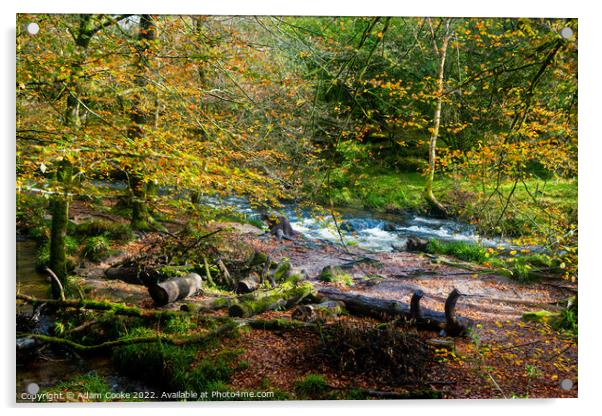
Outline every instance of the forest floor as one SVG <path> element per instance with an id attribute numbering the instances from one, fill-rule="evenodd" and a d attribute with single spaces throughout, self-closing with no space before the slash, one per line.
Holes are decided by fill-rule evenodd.
<path id="1" fill-rule="evenodd" d="M 345 270 L 353 277 L 354 285 L 338 285 L 338 289 L 372 297 L 408 302 L 412 293 L 419 289 L 424 290 L 423 307 L 442 312 L 445 298 L 454 287 L 465 295 L 458 301 L 457 314 L 475 321 L 475 329 L 471 337 L 454 339 L 455 348 L 435 350 L 436 360 L 430 365 L 427 385 L 441 392 L 444 398 L 577 397 L 577 344 L 575 339 L 552 328 L 545 322 L 526 322 L 521 318 L 524 312 L 545 310 L 552 311 L 558 310 L 557 302 L 564 300 L 576 292 L 576 285 L 558 281 L 519 283 L 506 277 L 487 273 L 475 265 L 449 266 L 444 258 L 409 252 L 369 253 L 357 247 L 344 248 L 328 243 L 297 238 L 293 241 L 277 241 L 251 225 L 215 223 L 213 227 L 229 227 L 232 241 L 270 254 L 274 260 L 287 257 L 294 266 L 305 270 L 314 286 L 338 284 L 317 282 L 317 277 L 324 266 L 348 263 L 368 255 L 379 262 L 375 265 L 360 262 Z M 226 340 L 223 347 L 244 349 L 242 358 L 249 363 L 248 368 L 234 374 L 230 387 L 240 390 L 265 390 L 265 386 L 291 392 L 297 380 L 308 374 L 322 374 L 333 389 L 349 386 L 395 391 L 396 382 L 373 375 L 341 374 L 311 355 L 320 337 L 314 332 L 299 329 L 292 331 L 253 330 L 236 339 Z M 101 264 L 89 264 L 78 271 L 93 297 L 120 301 L 144 307 L 153 307 L 145 287 L 103 278 L 103 271 L 112 264 L 143 249 L 148 235 L 144 238 L 129 243 L 119 255 L 111 257 Z M 258 318 L 290 317 L 290 311 L 264 313 Z M 369 318 L 344 316 L 337 319 L 371 322 Z M 435 332 L 420 332 L 425 340 L 439 337 Z M 560 388 L 562 380 L 570 380 L 573 384 L 570 390 Z M 186 299 L 187 303 L 207 300 L 205 295 Z M 177 302 L 170 308 L 180 308 Z"/>

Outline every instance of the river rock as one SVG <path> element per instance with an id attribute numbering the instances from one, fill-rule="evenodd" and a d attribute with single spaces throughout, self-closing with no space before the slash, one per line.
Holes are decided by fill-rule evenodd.
<path id="1" fill-rule="evenodd" d="M 383 230 L 388 232 L 392 232 L 397 230 L 397 226 L 393 223 L 388 223 L 388 222 L 383 225 Z"/>
<path id="2" fill-rule="evenodd" d="M 339 228 L 344 231 L 351 232 L 357 231 L 353 225 L 350 221 L 345 221 L 343 222 L 342 222 Z"/>
<path id="3" fill-rule="evenodd" d="M 413 252 L 425 252 L 427 248 L 428 244 L 427 240 L 416 237 L 409 237 L 407 240 L 406 247 L 406 251 Z"/>

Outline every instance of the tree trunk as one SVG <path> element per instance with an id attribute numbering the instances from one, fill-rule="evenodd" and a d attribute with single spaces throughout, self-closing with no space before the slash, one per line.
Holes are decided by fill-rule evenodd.
<path id="1" fill-rule="evenodd" d="M 436 166 L 436 149 L 440 126 L 443 97 L 445 64 L 448 44 L 451 36 L 450 25 L 450 18 L 446 22 L 446 29 L 441 48 L 437 48 L 436 40 L 433 33 L 433 44 L 436 54 L 439 58 L 439 64 L 437 82 L 437 98 L 432 131 L 429 143 L 429 158 L 428 171 L 425 188 L 425 196 L 427 200 L 436 211 L 440 214 L 445 215 L 446 211 L 445 207 L 438 201 L 433 192 L 433 184 Z"/>
<path id="2" fill-rule="evenodd" d="M 307 282 L 287 289 L 281 287 L 263 292 L 256 292 L 240 297 L 238 302 L 229 307 L 229 315 L 232 317 L 248 317 L 256 315 L 266 311 L 280 309 L 289 309 L 297 304 L 314 292 L 313 284 Z"/>
<path id="3" fill-rule="evenodd" d="M 135 64 L 136 78 L 136 89 L 130 114 L 132 123 L 127 136 L 134 140 L 140 140 L 146 135 L 145 129 L 155 124 L 155 114 L 150 108 L 150 102 L 156 103 L 156 97 L 147 97 L 146 87 L 149 83 L 148 79 L 151 73 L 150 56 L 152 45 L 157 40 L 157 29 L 155 18 L 151 15 L 141 15 L 140 20 L 138 38 L 138 57 Z M 139 173 L 135 172 L 130 175 L 130 187 L 132 203 L 132 214 L 131 223 L 133 228 L 144 231 L 152 229 L 152 219 L 149 212 L 148 205 L 147 181 Z"/>
<path id="4" fill-rule="evenodd" d="M 405 303 L 393 300 L 374 298 L 356 294 L 341 292 L 331 288 L 320 288 L 318 293 L 328 299 L 343 302 L 346 308 L 350 313 L 365 316 L 370 316 L 379 319 L 401 319 L 407 323 L 422 329 L 438 331 L 445 330 L 450 336 L 465 335 L 467 330 L 472 324 L 469 320 L 455 317 L 455 305 L 461 294 L 455 289 L 451 292 L 446 303 L 446 313 L 439 312 L 426 309 L 421 309 L 419 303 L 424 293 L 418 291 L 412 298 L 412 307 Z"/>
<path id="5" fill-rule="evenodd" d="M 56 174 L 56 180 L 60 185 L 62 189 L 54 195 L 50 204 L 52 219 L 51 226 L 49 267 L 56 275 L 63 287 L 65 287 L 67 274 L 65 244 L 67 233 L 69 206 L 69 189 L 73 172 L 71 164 L 64 158 L 58 164 Z M 77 139 L 77 133 L 81 126 L 81 112 L 82 90 L 80 79 L 83 79 L 83 65 L 85 61 L 89 44 L 93 34 L 92 15 L 81 14 L 79 28 L 75 39 L 76 49 L 76 58 L 70 66 L 70 75 L 66 86 L 67 96 L 64 123 L 67 128 L 70 141 L 74 143 Z M 52 295 L 57 299 L 60 295 L 60 287 L 53 279 L 52 284 Z"/>
<path id="6" fill-rule="evenodd" d="M 202 288 L 202 280 L 201 276 L 195 273 L 191 273 L 183 277 L 178 277 L 170 279 L 164 282 L 149 286 L 148 289 L 150 295 L 157 306 L 163 306 L 195 294 Z"/>

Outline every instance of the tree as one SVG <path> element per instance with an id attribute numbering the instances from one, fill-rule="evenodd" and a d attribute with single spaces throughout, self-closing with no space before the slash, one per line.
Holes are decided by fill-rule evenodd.
<path id="1" fill-rule="evenodd" d="M 64 73 L 59 80 L 54 80 L 51 90 L 59 90 L 55 101 L 65 97 L 65 109 L 60 121 L 64 128 L 60 135 L 60 146 L 64 148 L 76 148 L 79 140 L 83 117 L 86 110 L 85 100 L 86 64 L 89 47 L 93 37 L 103 29 L 117 23 L 128 16 L 110 16 L 82 14 L 74 17 L 74 25 L 68 28 L 71 44 L 68 49 L 72 52 L 62 63 L 61 69 Z M 50 253 L 49 266 L 65 288 L 67 273 L 65 246 L 67 231 L 71 192 L 78 177 L 78 169 L 73 166 L 73 160 L 69 152 L 60 152 L 55 159 L 56 166 L 53 177 L 54 190 L 50 191 L 50 210 L 52 218 L 50 237 Z M 53 296 L 58 297 L 60 293 L 59 285 L 53 281 Z M 33 78 L 32 73 L 27 73 L 29 79 Z M 48 74 L 37 74 L 42 77 Z M 38 85 L 44 85 L 43 81 Z"/>
<path id="2" fill-rule="evenodd" d="M 429 145 L 429 161 L 425 189 L 425 195 L 428 202 L 438 211 L 443 214 L 447 211 L 442 204 L 438 201 L 433 192 L 433 184 L 436 167 L 436 154 L 437 142 L 441 121 L 441 114 L 443 101 L 445 66 L 449 41 L 453 33 L 450 27 L 451 19 L 445 20 L 445 28 L 443 37 L 440 47 L 438 46 L 433 26 L 430 18 L 427 18 L 431 32 L 434 52 L 438 59 L 437 89 L 436 96 L 436 104 L 433 119 L 433 123 Z"/>
<path id="3" fill-rule="evenodd" d="M 154 94 L 147 90 L 153 76 L 151 62 L 154 46 L 157 41 L 157 27 L 154 15 L 140 15 L 138 35 L 137 55 L 134 66 L 135 80 L 135 86 L 130 113 L 131 125 L 128 131 L 128 137 L 137 142 L 143 140 L 147 129 L 156 127 L 155 113 L 152 109 L 152 105 L 156 103 L 157 99 Z M 132 196 L 132 212 L 131 221 L 134 228 L 140 230 L 147 230 L 151 229 L 152 218 L 150 214 L 147 199 L 148 191 L 152 192 L 153 183 L 145 180 L 140 173 L 134 171 L 129 174 L 129 184 Z"/>

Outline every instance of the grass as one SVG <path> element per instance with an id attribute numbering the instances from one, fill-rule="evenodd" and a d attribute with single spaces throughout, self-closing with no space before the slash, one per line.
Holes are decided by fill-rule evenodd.
<path id="1" fill-rule="evenodd" d="M 342 283 L 345 285 L 349 286 L 353 285 L 353 278 L 348 274 L 342 271 L 339 267 L 329 266 L 324 268 L 318 277 L 318 281 L 319 280 L 323 282 L 336 283 Z"/>
<path id="2" fill-rule="evenodd" d="M 331 174 L 331 197 L 335 206 L 382 210 L 389 209 L 397 209 L 423 211 L 426 207 L 422 194 L 424 189 L 424 177 L 416 172 L 391 172 L 391 170 L 373 169 L 366 169 L 358 174 L 352 175 L 341 169 L 335 169 Z M 435 188 L 435 192 L 439 186 L 443 188 L 444 184 L 437 182 Z M 328 200 L 327 195 L 322 195 L 323 202 Z"/>
<path id="3" fill-rule="evenodd" d="M 103 235 L 99 235 L 97 236 L 86 238 L 82 252 L 82 256 L 94 262 L 97 262 L 105 258 L 109 255 L 110 251 L 110 243 L 107 237 Z"/>
<path id="4" fill-rule="evenodd" d="M 165 345 L 158 343 L 149 343 L 147 344 L 137 344 L 121 347 L 114 350 L 113 355 L 113 360 L 118 369 L 124 374 L 144 380 L 153 381 L 169 391 L 206 391 L 217 386 L 225 386 L 234 372 L 239 370 L 239 357 L 243 351 L 239 349 L 225 349 L 214 353 L 215 342 L 208 345 L 187 345 L 183 346 Z M 130 336 L 144 336 L 156 334 L 152 330 L 140 327 L 131 332 Z M 182 322 L 171 322 L 168 329 L 174 331 L 181 329 L 188 324 Z"/>
<path id="5" fill-rule="evenodd" d="M 112 391 L 110 387 L 102 377 L 95 372 L 91 372 L 86 374 L 75 377 L 68 381 L 62 382 L 44 391 L 47 393 L 54 394 L 69 394 L 74 401 L 86 401 L 103 402 L 108 401 L 107 393 Z"/>
<path id="6" fill-rule="evenodd" d="M 459 241 L 451 242 L 446 242 L 434 239 L 430 241 L 427 246 L 427 252 L 434 254 L 440 254 L 454 257 L 467 262 L 482 264 L 488 267 L 494 268 L 500 273 L 521 282 L 528 282 L 537 280 L 539 275 L 535 273 L 541 269 L 545 269 L 549 272 L 560 271 L 558 260 L 549 255 L 540 253 L 524 253 L 520 254 L 513 250 L 508 253 L 500 252 L 492 248 L 485 248 L 476 243 L 472 243 Z"/>
<path id="7" fill-rule="evenodd" d="M 98 237 L 102 236 L 113 241 L 128 241 L 133 238 L 133 234 L 130 225 L 106 220 L 94 219 L 75 225 L 75 235 L 81 238 L 92 237 Z"/>
<path id="8" fill-rule="evenodd" d="M 460 241 L 446 242 L 438 240 L 431 240 L 427 246 L 427 250 L 429 253 L 436 254 L 450 255 L 464 261 L 482 263 L 488 260 L 488 257 L 486 249 L 479 245 L 474 243 L 469 243 Z"/>
<path id="9" fill-rule="evenodd" d="M 490 200 L 492 208 L 481 211 L 482 203 L 495 189 L 495 183 L 483 184 L 466 180 L 459 181 L 453 178 L 437 174 L 433 186 L 435 196 L 455 214 L 466 221 L 475 223 L 481 232 L 489 234 L 503 234 L 516 237 L 531 233 L 535 229 L 546 226 L 555 219 L 546 214 L 542 207 L 553 208 L 570 222 L 576 222 L 577 204 L 577 179 L 546 179 L 532 178 L 525 181 L 527 188 L 520 182 L 514 190 L 512 207 L 506 210 L 502 219 L 498 222 L 498 216 L 505 202 L 496 197 Z M 369 209 L 380 211 L 410 211 L 425 213 L 429 208 L 424 198 L 425 177 L 419 172 L 404 172 L 381 168 L 364 168 L 358 167 L 352 172 L 340 167 L 331 171 L 330 188 L 330 196 L 326 188 L 317 197 L 322 203 L 329 202 L 329 195 L 335 206 Z M 515 183 L 508 181 L 501 184 L 499 191 L 504 196 L 510 195 Z M 537 203 L 533 202 L 531 195 L 536 196 Z"/>
<path id="10" fill-rule="evenodd" d="M 301 399 L 311 399 L 318 400 L 327 398 L 330 389 L 324 376 L 316 374 L 308 374 L 301 379 L 296 381 L 294 387 L 296 395 Z"/>

